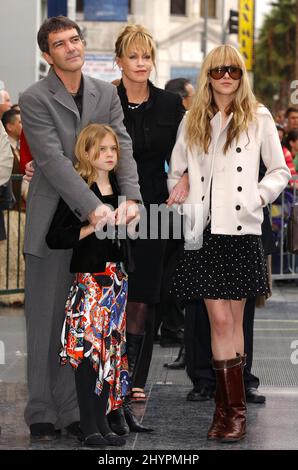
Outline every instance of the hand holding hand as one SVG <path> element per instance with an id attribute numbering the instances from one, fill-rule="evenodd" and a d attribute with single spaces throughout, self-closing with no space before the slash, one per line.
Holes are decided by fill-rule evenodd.
<path id="1" fill-rule="evenodd" d="M 189 178 L 187 173 L 185 173 L 180 179 L 176 185 L 175 185 L 170 193 L 169 197 L 166 202 L 169 207 L 175 203 L 180 204 L 184 203 L 189 193 Z"/>

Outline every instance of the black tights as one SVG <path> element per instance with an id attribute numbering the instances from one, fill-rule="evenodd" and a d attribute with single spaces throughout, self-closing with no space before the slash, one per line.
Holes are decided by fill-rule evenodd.
<path id="1" fill-rule="evenodd" d="M 111 430 L 108 425 L 106 414 L 108 400 L 109 396 L 110 386 L 107 381 L 104 381 L 103 389 L 99 397 L 95 392 L 96 373 L 91 362 L 88 358 L 85 358 L 75 371 L 75 378 L 80 414 L 80 425 L 85 438 L 91 434 L 100 432 L 104 436 L 112 431 Z"/>
<path id="2" fill-rule="evenodd" d="M 136 370 L 133 383 L 133 388 L 144 388 L 146 384 L 147 379 L 151 362 L 152 355 L 154 342 L 155 312 L 155 308 L 152 306 L 148 306 L 148 314 L 146 320 L 146 333 L 143 346 L 141 350 L 140 357 L 138 363 L 140 365 Z"/>
<path id="3" fill-rule="evenodd" d="M 128 302 L 126 310 L 126 328 L 128 333 L 136 335 L 145 335 L 145 327 L 148 309 L 148 305 L 144 303 L 138 302 Z"/>
<path id="4" fill-rule="evenodd" d="M 133 345 L 127 344 L 128 360 L 131 369 L 132 381 L 132 387 L 144 388 L 147 380 L 152 354 L 154 339 L 154 322 L 155 310 L 154 306 L 139 302 L 127 302 L 127 319 L 126 323 L 127 337 L 127 342 L 130 343 L 130 335 L 134 335 L 135 339 L 138 335 L 140 340 L 138 351 L 133 347 L 133 354 L 128 353 Z M 145 339 L 140 337 L 145 335 Z"/>

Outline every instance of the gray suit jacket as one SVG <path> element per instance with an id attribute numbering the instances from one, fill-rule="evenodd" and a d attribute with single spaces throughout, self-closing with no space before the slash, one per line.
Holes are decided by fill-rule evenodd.
<path id="1" fill-rule="evenodd" d="M 24 253 L 42 257 L 47 256 L 51 251 L 46 244 L 45 237 L 57 205 L 60 195 L 71 209 L 81 220 L 85 220 L 87 215 L 97 207 L 100 201 L 73 168 L 73 164 L 75 159 L 74 150 L 76 139 L 81 129 L 90 123 L 104 123 L 110 125 L 116 132 L 120 142 L 121 156 L 117 172 L 117 179 L 121 193 L 128 198 L 141 201 L 136 164 L 132 154 L 131 140 L 123 124 L 123 112 L 117 93 L 116 87 L 110 84 L 84 75 L 83 110 L 81 119 L 75 102 L 53 70 L 50 70 L 49 75 L 27 89 L 20 98 L 23 128 L 35 163 L 35 172 L 31 182 L 27 202 L 27 208 Z"/>

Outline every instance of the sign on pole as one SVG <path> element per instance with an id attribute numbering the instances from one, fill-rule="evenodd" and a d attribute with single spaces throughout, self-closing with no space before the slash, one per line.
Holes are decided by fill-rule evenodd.
<path id="1" fill-rule="evenodd" d="M 254 14 L 255 0 L 239 0 L 239 33 L 238 31 L 239 47 L 240 51 L 244 57 L 246 65 L 248 71 L 253 71 L 254 55 Z"/>

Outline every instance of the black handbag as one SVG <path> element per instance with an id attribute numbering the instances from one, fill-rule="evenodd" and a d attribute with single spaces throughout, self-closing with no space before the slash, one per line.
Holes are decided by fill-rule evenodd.
<path id="1" fill-rule="evenodd" d="M 298 203 L 297 203 L 292 206 L 292 208 L 288 224 L 287 234 L 288 244 L 288 250 L 289 252 L 294 254 L 298 254 Z"/>
<path id="2" fill-rule="evenodd" d="M 1 211 L 6 210 L 13 208 L 16 202 L 12 189 L 12 185 L 11 180 L 9 182 L 1 186 L 0 187 L 0 209 Z"/>

